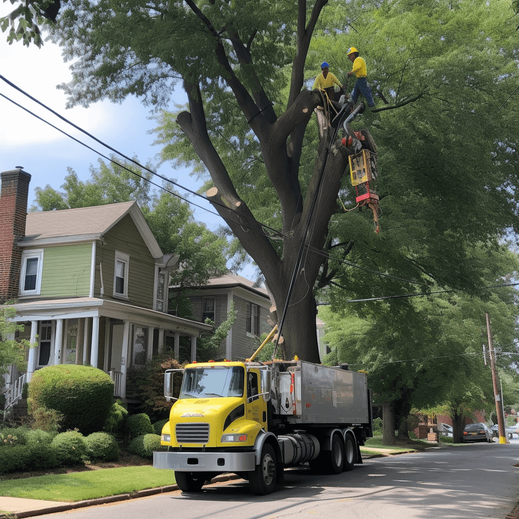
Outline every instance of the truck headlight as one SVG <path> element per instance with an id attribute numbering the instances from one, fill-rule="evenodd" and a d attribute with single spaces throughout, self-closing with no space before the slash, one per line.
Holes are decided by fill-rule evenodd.
<path id="1" fill-rule="evenodd" d="M 171 435 L 169 434 L 162 434 L 161 437 L 161 441 L 164 442 L 170 443 L 171 441 Z"/>
<path id="2" fill-rule="evenodd" d="M 248 435 L 244 434 L 226 434 L 222 436 L 221 441 L 223 443 L 245 442 L 247 441 Z"/>

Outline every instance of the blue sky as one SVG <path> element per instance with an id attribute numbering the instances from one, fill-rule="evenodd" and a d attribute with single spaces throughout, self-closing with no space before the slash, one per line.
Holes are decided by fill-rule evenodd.
<path id="1" fill-rule="evenodd" d="M 6 33 L 0 33 L 0 74 L 18 87 L 75 124 L 129 157 L 136 157 L 143 165 L 149 161 L 156 164 L 160 147 L 152 144 L 155 137 L 148 132 L 155 127 L 155 121 L 150 119 L 150 110 L 142 105 L 137 98 L 129 98 L 121 104 L 114 104 L 107 101 L 96 103 L 86 109 L 81 107 L 65 109 L 66 98 L 64 93 L 55 86 L 70 79 L 69 67 L 63 61 L 59 47 L 47 41 L 41 49 L 34 46 L 27 48 L 20 43 L 6 44 Z M 90 165 L 97 167 L 99 155 L 75 142 L 0 96 L 0 170 L 5 171 L 20 166 L 32 175 L 29 206 L 34 202 L 34 188 L 49 185 L 59 191 L 70 166 L 82 180 L 90 179 Z M 97 150 L 108 156 L 112 153 L 65 123 L 0 79 L 0 93 L 23 106 Z M 193 190 L 197 190 L 202 183 L 189 175 L 189 171 L 174 169 L 167 163 L 155 171 Z M 192 206 L 196 220 L 205 223 L 214 231 L 222 222 L 221 218 Z M 11 4 L 2 2 L 0 6 L 0 17 L 12 10 Z M 202 199 L 196 197 L 195 202 L 212 210 Z M 185 103 L 183 96 L 180 92 L 174 102 Z"/>

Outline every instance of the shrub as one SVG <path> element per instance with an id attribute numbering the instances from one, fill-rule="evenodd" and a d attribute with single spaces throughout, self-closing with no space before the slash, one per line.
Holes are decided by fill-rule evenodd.
<path id="1" fill-rule="evenodd" d="M 154 423 L 153 426 L 155 434 L 161 435 L 162 429 L 164 426 L 169 420 L 170 419 L 165 419 Z"/>
<path id="2" fill-rule="evenodd" d="M 112 433 L 116 433 L 121 430 L 125 420 L 128 415 L 128 410 L 123 406 L 121 401 L 116 401 L 112 406 L 109 413 L 107 418 L 103 429 L 108 432 Z"/>
<path id="3" fill-rule="evenodd" d="M 5 428 L 0 431 L 0 446 L 7 446 L 24 445 L 26 442 L 26 436 L 29 431 L 27 427 L 21 426 L 23 427 L 11 428 Z"/>
<path id="4" fill-rule="evenodd" d="M 57 433 L 64 419 L 64 415 L 60 412 L 56 410 L 52 409 L 48 409 L 43 406 L 36 409 L 32 412 L 32 428 L 49 432 L 53 432 Z"/>
<path id="5" fill-rule="evenodd" d="M 85 438 L 86 450 L 87 455 L 90 460 L 115 461 L 119 460 L 119 447 L 115 438 L 111 435 L 105 432 L 97 432 L 91 434 Z"/>
<path id="6" fill-rule="evenodd" d="M 0 449 L 0 474 L 2 474 L 31 468 L 31 450 L 24 445 L 16 445 L 12 447 Z"/>
<path id="7" fill-rule="evenodd" d="M 133 415 L 129 416 L 126 420 L 126 437 L 128 441 L 142 435 L 155 433 L 149 417 L 146 413 L 140 413 Z"/>
<path id="8" fill-rule="evenodd" d="M 50 439 L 50 443 L 28 443 L 26 447 L 28 450 L 30 458 L 28 462 L 28 469 L 35 470 L 50 469 L 58 466 L 58 462 L 56 452 L 52 445 Z"/>
<path id="9" fill-rule="evenodd" d="M 38 429 L 29 430 L 26 435 L 26 443 L 29 447 L 33 447 L 45 445 L 50 445 L 53 439 L 57 434 L 57 432 L 48 432 L 44 430 Z"/>
<path id="10" fill-rule="evenodd" d="M 56 456 L 57 465 L 62 466 L 71 466 L 79 464 L 83 462 L 86 456 L 86 444 L 83 435 L 77 431 L 68 431 L 55 436 L 51 443 L 51 446 Z"/>
<path id="11" fill-rule="evenodd" d="M 181 366 L 176 360 L 172 359 L 170 354 L 166 353 L 162 353 L 153 357 L 149 363 L 142 369 L 128 371 L 128 384 L 134 392 L 142 397 L 143 403 L 139 406 L 138 410 L 152 416 L 154 420 L 164 419 L 168 416 L 172 403 L 167 401 L 164 397 L 164 373 L 166 369 L 179 369 Z"/>
<path id="12" fill-rule="evenodd" d="M 138 455 L 142 457 L 151 459 L 153 456 L 153 451 L 165 450 L 167 447 L 160 445 L 160 435 L 152 434 L 146 434 L 137 437 L 133 439 L 130 443 L 128 447 L 128 451 Z"/>
<path id="13" fill-rule="evenodd" d="M 28 405 L 31 414 L 41 407 L 55 410 L 63 414 L 64 419 L 61 425 L 63 429 L 78 429 L 85 434 L 102 430 L 113 403 L 113 384 L 109 375 L 96 368 L 85 366 L 65 365 L 49 366 L 35 372 L 29 385 Z"/>

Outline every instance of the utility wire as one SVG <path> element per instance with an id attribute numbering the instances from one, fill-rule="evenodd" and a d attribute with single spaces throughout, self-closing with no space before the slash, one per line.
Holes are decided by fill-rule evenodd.
<path id="1" fill-rule="evenodd" d="M 7 84 L 63 121 L 108 149 L 124 158 L 138 167 L 183 190 L 207 201 L 206 197 L 184 186 L 161 175 L 115 149 L 94 136 L 41 102 L 7 79 L 1 74 L 0 79 L 7 83 Z M 169 190 L 134 171 L 131 170 L 124 165 L 107 156 L 64 131 L 20 104 L 11 99 L 5 95 L 0 93 L 0 96 L 4 98 L 44 123 L 83 146 L 116 165 L 156 187 L 165 191 L 193 206 L 204 210 L 211 214 L 222 217 L 225 221 L 234 223 L 240 225 L 240 222 L 227 217 L 223 217 L 218 213 L 195 203 Z M 393 278 L 407 283 L 416 284 L 423 284 L 423 283 L 371 270 L 364 267 L 342 259 L 341 262 L 352 267 L 372 273 L 381 277 Z M 265 224 L 258 222 L 260 226 L 276 235 L 284 238 L 293 239 L 293 237 L 284 233 Z M 307 249 L 328 259 L 331 258 L 327 252 L 312 246 L 304 245 Z M 225 208 L 229 212 L 238 214 L 242 218 L 248 219 L 247 215 L 243 215 L 233 209 L 213 201 L 213 205 L 218 205 Z M 261 234 L 255 228 L 249 228 L 254 232 Z"/>

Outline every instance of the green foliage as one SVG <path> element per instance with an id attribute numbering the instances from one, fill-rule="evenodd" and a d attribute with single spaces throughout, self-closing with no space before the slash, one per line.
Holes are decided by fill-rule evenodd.
<path id="1" fill-rule="evenodd" d="M 69 365 L 49 366 L 35 372 L 29 385 L 29 394 L 28 403 L 31 414 L 40 408 L 53 409 L 63 414 L 64 418 L 61 427 L 65 429 L 77 428 L 85 434 L 102 430 L 113 403 L 113 383 L 108 375 L 101 370 L 87 366 Z"/>
<path id="2" fill-rule="evenodd" d="M 127 418 L 125 426 L 126 430 L 126 437 L 129 441 L 139 436 L 150 434 L 154 432 L 150 419 L 148 415 L 144 413 L 140 413 L 131 415 Z"/>
<path id="3" fill-rule="evenodd" d="M 9 447 L 16 445 L 25 445 L 27 441 L 27 435 L 30 430 L 25 427 L 19 427 L 15 428 L 5 428 L 0 430 L 0 447 L 4 446 Z"/>
<path id="4" fill-rule="evenodd" d="M 64 420 L 64 414 L 54 409 L 48 409 L 43 406 L 35 409 L 31 411 L 32 419 L 32 427 L 36 429 L 40 429 L 47 432 L 59 432 L 60 427 Z"/>
<path id="5" fill-rule="evenodd" d="M 163 428 L 164 426 L 169 420 L 168 418 L 161 420 L 153 424 L 154 433 L 160 436 Z"/>
<path id="6" fill-rule="evenodd" d="M 54 451 L 56 458 L 56 462 L 58 466 L 72 466 L 83 463 L 87 456 L 87 448 L 84 436 L 79 431 L 69 431 L 59 434 L 54 437 L 51 443 L 51 446 Z"/>
<path id="7" fill-rule="evenodd" d="M 10 448 L 4 448 L 0 449 L 0 474 L 24 470 L 31 468 L 32 453 L 31 450 L 24 445 L 16 445 Z"/>
<path id="8" fill-rule="evenodd" d="M 378 417 L 373 419 L 373 436 L 383 435 L 382 434 L 383 426 L 382 418 Z"/>
<path id="9" fill-rule="evenodd" d="M 121 431 L 123 427 L 125 419 L 128 415 L 128 411 L 123 405 L 122 401 L 118 400 L 119 401 L 113 403 L 106 421 L 104 426 L 104 430 L 110 433 L 116 433 Z"/>
<path id="10" fill-rule="evenodd" d="M 128 371 L 128 384 L 136 394 L 139 394 L 142 402 L 139 406 L 139 410 L 155 420 L 163 419 L 167 417 L 172 404 L 164 399 L 164 373 L 166 369 L 179 369 L 181 366 L 176 360 L 172 359 L 169 353 L 163 353 L 152 357 L 151 361 L 141 369 Z M 132 437 L 143 433 L 151 431 L 145 431 L 138 434 L 133 434 Z M 136 418 L 130 417 L 131 421 L 137 420 Z"/>
<path id="11" fill-rule="evenodd" d="M 33 447 L 41 447 L 44 445 L 50 445 L 53 439 L 58 433 L 56 432 L 49 432 L 45 430 L 37 429 L 32 429 L 27 432 L 26 437 L 26 445 Z"/>
<path id="12" fill-rule="evenodd" d="M 10 339 L 11 335 L 24 330 L 24 325 L 12 321 L 16 314 L 15 308 L 6 303 L 0 306 L 0 374 L 7 373 L 9 366 L 13 365 L 17 366 L 20 371 L 25 371 L 26 367 L 26 355 L 27 349 L 32 346 L 28 340 Z"/>
<path id="13" fill-rule="evenodd" d="M 165 450 L 165 447 L 160 444 L 160 435 L 154 434 L 145 434 L 137 437 L 133 438 L 128 447 L 128 451 L 138 455 L 142 457 L 151 459 L 153 456 L 153 451 L 158 451 Z"/>
<path id="14" fill-rule="evenodd" d="M 116 439 L 112 435 L 105 432 L 98 432 L 88 435 L 85 439 L 86 451 L 86 455 L 90 460 L 113 461 L 117 461 L 119 458 L 119 447 Z"/>

